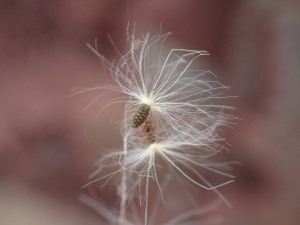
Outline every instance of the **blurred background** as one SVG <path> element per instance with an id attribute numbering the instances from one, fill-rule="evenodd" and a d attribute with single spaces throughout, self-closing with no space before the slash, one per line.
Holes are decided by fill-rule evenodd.
<path id="1" fill-rule="evenodd" d="M 126 47 L 126 31 L 128 22 L 135 24 L 136 34 L 150 32 L 154 34 L 172 32 L 171 38 L 178 48 L 206 50 L 210 52 L 209 69 L 217 75 L 220 82 L 231 87 L 228 95 L 240 97 L 226 99 L 223 103 L 236 107 L 231 114 L 242 119 L 232 128 L 224 129 L 226 139 L 232 146 L 226 156 L 230 160 L 239 160 L 243 165 L 234 168 L 233 174 L 237 176 L 236 182 L 219 190 L 226 196 L 233 206 L 232 210 L 222 207 L 216 213 L 224 218 L 222 225 L 282 225 L 298 225 L 300 220 L 300 44 L 300 2 L 295 0 L 227 0 L 221 1 L 199 0 L 164 0 L 139 1 L 63 0 L 44 1 L 40 0 L 2 0 L 0 11 L 0 178 L 0 225 L 37 224 L 100 224 L 96 215 L 77 199 L 82 186 L 88 182 L 87 177 L 95 168 L 91 165 L 101 156 L 91 146 L 85 135 L 85 130 L 91 133 L 104 148 L 121 147 L 120 137 L 111 123 L 111 118 L 118 119 L 120 109 L 116 107 L 94 119 L 100 108 L 97 104 L 82 113 L 82 109 L 96 97 L 98 93 L 89 93 L 68 98 L 75 87 L 93 87 L 102 85 L 108 82 L 98 58 L 86 47 L 86 42 L 93 43 L 96 37 L 98 41 L 98 51 L 110 60 L 119 57 L 107 35 L 108 33 L 121 53 Z"/>

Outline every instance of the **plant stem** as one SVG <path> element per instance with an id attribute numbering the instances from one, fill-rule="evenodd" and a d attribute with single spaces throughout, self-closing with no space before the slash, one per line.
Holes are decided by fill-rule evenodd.
<path id="1" fill-rule="evenodd" d="M 118 223 L 119 225 L 123 225 L 126 217 L 126 211 L 127 193 L 127 172 L 128 171 L 124 170 L 122 172 L 122 178 L 120 186 L 120 199 L 121 197 L 120 206 L 120 215 Z M 127 150 L 127 137 L 125 137 L 124 140 L 124 156 L 123 160 L 124 164 L 126 162 Z"/>

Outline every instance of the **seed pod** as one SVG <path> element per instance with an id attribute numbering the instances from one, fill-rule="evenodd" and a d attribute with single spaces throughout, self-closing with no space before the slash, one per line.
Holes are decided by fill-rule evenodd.
<path id="1" fill-rule="evenodd" d="M 150 106 L 146 104 L 142 104 L 137 110 L 132 119 L 131 124 L 132 127 L 135 128 L 139 127 L 140 125 L 144 123 L 147 118 L 149 114 L 150 108 Z"/>

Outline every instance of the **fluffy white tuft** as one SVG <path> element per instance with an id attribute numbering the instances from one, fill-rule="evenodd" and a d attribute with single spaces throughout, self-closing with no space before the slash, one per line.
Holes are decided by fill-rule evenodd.
<path id="1" fill-rule="evenodd" d="M 210 54 L 206 51 L 179 49 L 172 49 L 162 61 L 163 55 L 162 45 L 169 34 L 155 36 L 151 38 L 149 34 L 138 39 L 133 36 L 129 39 L 129 48 L 126 54 L 120 57 L 119 61 L 109 62 L 90 45 L 87 46 L 97 54 L 102 61 L 109 69 L 116 84 L 103 86 L 91 89 L 79 89 L 76 93 L 99 89 L 107 91 L 113 91 L 121 93 L 123 97 L 111 101 L 107 106 L 117 103 L 125 103 L 124 117 L 121 123 L 121 130 L 124 145 L 122 150 L 108 153 L 98 162 L 98 168 L 92 176 L 97 174 L 107 167 L 117 166 L 116 171 L 99 178 L 91 182 L 105 178 L 109 178 L 116 174 L 121 174 L 121 180 L 118 191 L 121 200 L 119 225 L 126 222 L 126 207 L 133 197 L 136 190 L 145 187 L 141 199 L 141 204 L 145 204 L 145 224 L 147 224 L 148 207 L 149 179 L 155 180 L 162 195 L 162 188 L 158 179 L 156 159 L 160 157 L 169 167 L 159 169 L 166 173 L 174 171 L 195 185 L 207 190 L 212 190 L 229 206 L 229 202 L 220 194 L 217 188 L 234 181 L 234 176 L 222 171 L 222 168 L 237 162 L 215 163 L 210 162 L 209 158 L 224 149 L 221 142 L 225 140 L 218 135 L 219 127 L 228 126 L 232 117 L 224 113 L 224 109 L 231 108 L 217 104 L 213 101 L 221 98 L 220 93 L 228 88 L 219 83 L 212 72 L 195 69 L 197 58 Z M 144 123 L 138 128 L 131 128 L 132 119 L 138 108 L 143 104 L 147 104 L 150 108 L 147 120 L 150 124 L 148 129 L 143 130 Z M 213 185 L 199 172 L 205 170 L 229 178 L 225 183 Z"/>

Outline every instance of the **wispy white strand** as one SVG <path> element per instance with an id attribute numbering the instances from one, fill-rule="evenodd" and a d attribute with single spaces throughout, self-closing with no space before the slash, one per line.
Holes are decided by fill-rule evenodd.
<path id="1" fill-rule="evenodd" d="M 184 222 L 184 220 L 186 220 L 194 216 L 200 216 L 216 208 L 220 205 L 221 202 L 217 200 L 218 201 L 215 201 L 205 207 L 201 208 L 197 208 L 186 212 L 181 214 L 164 224 L 165 225 L 183 224 L 182 222 Z M 193 222 L 195 224 L 199 223 L 199 221 L 190 221 Z M 218 219 L 218 223 L 220 220 L 221 219 Z M 185 224 L 187 224 L 188 223 L 184 223 Z"/>

